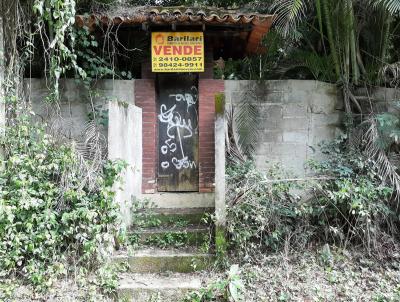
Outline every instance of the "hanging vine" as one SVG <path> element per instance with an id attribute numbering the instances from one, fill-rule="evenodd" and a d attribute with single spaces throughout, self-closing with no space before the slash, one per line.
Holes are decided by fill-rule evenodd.
<path id="1" fill-rule="evenodd" d="M 35 24 L 43 44 L 44 50 L 45 69 L 48 73 L 50 80 L 50 87 L 51 91 L 50 100 L 59 100 L 59 82 L 61 75 L 65 74 L 67 70 L 73 69 L 81 78 L 86 79 L 86 72 L 77 64 L 77 56 L 74 50 L 75 40 L 75 35 L 74 28 L 76 9 L 76 2 L 73 0 L 35 0 L 33 6 L 33 11 L 36 15 L 37 19 Z"/>
<path id="2" fill-rule="evenodd" d="M 86 272 L 99 269 L 99 280 L 92 281 L 102 286 L 103 271 L 111 276 L 106 285 L 93 294 L 88 291 L 91 280 L 83 285 L 84 301 L 102 301 L 100 294 L 105 292 L 114 294 L 116 275 L 111 275 L 100 264 L 105 262 L 101 259 L 112 247 L 119 233 L 118 208 L 114 201 L 113 185 L 126 165 L 121 161 L 112 162 L 104 159 L 99 141 L 95 135 L 82 146 L 79 142 L 64 139 L 55 129 L 36 119 L 28 101 L 32 93 L 26 84 L 30 79 L 24 79 L 25 69 L 29 72 L 32 63 L 40 52 L 44 60 L 44 70 L 51 95 L 46 99 L 57 104 L 60 98 L 59 85 L 61 77 L 69 71 L 82 79 L 87 79 L 87 72 L 79 64 L 79 55 L 76 50 L 75 0 L 0 0 L 0 16 L 3 20 L 5 55 L 5 93 L 7 116 L 7 124 L 0 138 L 0 148 L 4 151 L 0 160 L 0 301 L 16 300 L 12 291 L 23 283 L 33 285 L 35 291 L 45 292 L 57 279 L 68 275 L 75 276 L 79 274 L 87 279 Z M 84 149 L 85 154 L 79 153 L 78 148 Z M 96 132 L 91 128 L 87 128 L 86 132 Z"/>

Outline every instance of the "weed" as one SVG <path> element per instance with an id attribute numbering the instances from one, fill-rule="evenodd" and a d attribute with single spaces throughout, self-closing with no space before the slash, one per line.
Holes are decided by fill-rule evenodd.
<path id="1" fill-rule="evenodd" d="M 136 233 L 138 232 L 132 232 L 134 233 L 129 233 L 129 235 L 127 237 L 127 243 L 131 246 L 137 246 L 139 244 L 140 240 L 140 234 Z"/>
<path id="2" fill-rule="evenodd" d="M 315 196 L 303 206 L 310 215 L 310 221 L 318 231 L 315 235 L 322 240 L 338 245 L 345 248 L 352 243 L 361 244 L 369 252 L 382 254 L 381 244 L 387 247 L 393 246 L 393 236 L 397 232 L 394 227 L 398 222 L 398 217 L 395 209 L 390 206 L 390 200 L 393 189 L 386 186 L 378 175 L 373 163 L 362 155 L 358 150 L 353 149 L 347 145 L 344 136 L 331 143 L 322 145 L 321 150 L 326 157 L 322 162 L 310 161 L 310 167 L 319 174 L 328 175 L 332 178 L 314 184 L 313 188 Z"/>
<path id="3" fill-rule="evenodd" d="M 101 266 L 98 271 L 96 275 L 97 276 L 96 281 L 95 280 L 97 286 L 102 290 L 102 292 L 108 295 L 116 296 L 116 291 L 119 284 L 119 272 L 123 271 L 124 270 L 123 266 L 112 263 L 108 263 L 108 264 Z"/>
<path id="4" fill-rule="evenodd" d="M 285 291 L 281 291 L 278 297 L 278 301 L 284 302 L 289 301 L 290 301 L 290 295 L 289 293 Z"/>
<path id="5" fill-rule="evenodd" d="M 158 216 L 154 213 L 155 204 L 147 199 L 141 200 L 134 198 L 132 201 L 132 207 L 131 211 L 132 219 L 132 228 L 139 229 L 147 228 L 152 227 L 158 227 L 161 225 L 161 221 Z"/>
<path id="6" fill-rule="evenodd" d="M 172 217 L 167 221 L 173 226 L 171 227 L 178 228 L 183 228 L 188 226 L 189 224 L 190 223 L 186 220 L 182 218 L 172 218 Z"/>
<path id="7" fill-rule="evenodd" d="M 399 217 L 391 204 L 393 188 L 387 187 L 379 176 L 373 163 L 364 157 L 360 152 L 349 147 L 344 138 L 339 138 L 333 142 L 322 145 L 321 150 L 325 156 L 323 160 L 309 162 L 309 167 L 320 176 L 318 181 L 310 181 L 306 179 L 295 179 L 279 166 L 274 166 L 267 172 L 258 171 L 252 162 L 234 164 L 228 167 L 227 214 L 227 229 L 230 241 L 230 247 L 242 258 L 250 260 L 255 254 L 268 250 L 279 250 L 290 243 L 290 247 L 303 248 L 312 240 L 339 246 L 345 249 L 351 244 L 361 244 L 369 252 L 388 257 L 396 247 L 396 236 L 398 232 Z M 294 193 L 300 189 L 308 197 L 302 200 Z"/>
<path id="8" fill-rule="evenodd" d="M 283 178 L 287 178 L 280 167 L 276 166 L 267 173 L 262 173 L 255 168 L 254 164 L 250 162 L 242 164 L 237 164 L 229 166 L 227 170 L 228 174 L 227 182 L 228 182 L 227 198 L 228 202 L 227 211 L 227 229 L 230 241 L 230 247 L 243 257 L 268 249 L 275 250 L 283 246 L 286 238 L 297 231 L 307 237 L 307 233 L 302 231 L 301 221 L 297 219 L 301 214 L 297 206 L 298 197 L 292 193 L 293 189 L 298 188 L 296 184 L 289 182 L 282 181 L 272 182 L 269 180 L 278 180 Z"/>
<path id="9" fill-rule="evenodd" d="M 168 232 L 161 235 L 152 235 L 145 240 L 145 244 L 159 247 L 163 248 L 170 247 L 180 247 L 185 245 L 188 241 L 188 235 L 186 231 L 182 231 L 184 232 Z"/>
<path id="10" fill-rule="evenodd" d="M 237 302 L 243 300 L 244 289 L 244 285 L 241 277 L 241 273 L 238 265 L 232 265 L 227 273 L 225 278 L 217 280 L 201 290 L 192 292 L 188 294 L 184 301 L 187 302 L 203 302 L 216 301 L 225 302 L 232 301 Z"/>

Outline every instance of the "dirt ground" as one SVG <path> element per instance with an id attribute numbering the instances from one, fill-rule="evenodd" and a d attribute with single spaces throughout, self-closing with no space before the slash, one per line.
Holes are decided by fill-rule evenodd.
<path id="1" fill-rule="evenodd" d="M 307 251 L 302 253 L 298 252 L 291 255 L 279 254 L 265 256 L 261 259 L 259 265 L 245 265 L 242 269 L 247 281 L 247 288 L 245 301 L 302 301 L 306 302 L 313 301 L 374 301 L 378 302 L 389 301 L 400 301 L 400 255 L 393 255 L 392 259 L 378 260 L 356 252 L 342 251 L 330 252 L 323 249 L 311 252 Z"/>

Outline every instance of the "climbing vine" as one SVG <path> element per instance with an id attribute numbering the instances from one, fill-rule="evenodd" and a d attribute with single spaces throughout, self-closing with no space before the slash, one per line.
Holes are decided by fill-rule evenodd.
<path id="1" fill-rule="evenodd" d="M 127 167 L 123 161 L 106 161 L 102 150 L 96 140 L 86 140 L 82 146 L 76 141 L 69 141 L 54 129 L 42 122 L 38 122 L 27 101 L 30 92 L 24 86 L 24 72 L 39 52 L 43 57 L 44 69 L 50 93 L 46 100 L 57 104 L 60 99 L 59 86 L 61 76 L 73 74 L 84 81 L 89 78 L 87 70 L 106 63 L 98 60 L 87 51 L 78 52 L 81 43 L 90 43 L 90 47 L 97 47 L 97 41 L 86 31 L 82 34 L 85 38 L 77 42 L 78 31 L 75 27 L 76 1 L 69 0 L 1 0 L 0 5 L 0 16 L 4 18 L 6 69 L 5 89 L 7 122 L 4 136 L 0 136 L 0 145 L 3 151 L 0 163 L 0 300 L 10 300 L 9 284 L 28 283 L 41 290 L 48 289 L 59 277 L 99 268 L 99 261 L 112 246 L 119 235 L 119 208 L 114 202 L 114 183 L 119 180 L 120 172 Z M 109 274 L 101 268 L 98 274 L 101 280 L 96 281 L 107 294 L 115 290 L 115 274 Z M 84 66 L 79 60 L 95 60 L 94 65 Z M 111 68 L 106 70 L 100 69 L 101 75 L 112 72 Z"/>
<path id="2" fill-rule="evenodd" d="M 67 70 L 73 69 L 79 76 L 85 79 L 87 75 L 83 68 L 80 67 L 77 62 L 77 55 L 74 50 L 75 42 L 75 33 L 74 28 L 76 9 L 76 2 L 73 0 L 35 0 L 33 6 L 33 11 L 37 17 L 35 25 L 36 26 L 44 47 L 44 59 L 49 76 L 51 85 L 51 99 L 55 100 L 59 100 L 59 80 L 62 74 L 65 74 Z"/>

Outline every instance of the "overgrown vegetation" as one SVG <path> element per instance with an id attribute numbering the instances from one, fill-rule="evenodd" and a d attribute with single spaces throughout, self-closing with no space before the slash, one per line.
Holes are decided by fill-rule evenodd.
<path id="1" fill-rule="evenodd" d="M 257 140 L 253 126 L 258 109 L 247 102 L 231 120 L 237 118 L 239 130 L 231 128 L 229 142 L 238 146 L 228 171 L 228 230 L 231 250 L 242 263 L 260 259 L 264 251 L 286 251 L 316 243 L 335 245 L 345 250 L 351 246 L 361 247 L 371 255 L 387 259 L 398 251 L 400 182 L 398 170 L 399 119 L 398 112 L 372 113 L 366 119 L 355 88 L 378 86 L 397 87 L 399 83 L 399 20 L 400 2 L 395 0 L 347 1 L 320 0 L 312 1 L 222 1 L 218 0 L 194 1 L 33 0 L 27 1 L 3 0 L 0 6 L 5 25 L 6 63 L 7 128 L 0 144 L 5 148 L 0 167 L 0 288 L 4 294 L 0 299 L 11 297 L 14 286 L 8 281 L 18 277 L 40 290 L 48 288 L 60 276 L 74 274 L 77 282 L 112 295 L 116 289 L 117 269 L 108 265 L 97 267 L 96 262 L 111 248 L 118 233 L 118 209 L 113 203 L 113 186 L 125 164 L 106 161 L 99 142 L 93 140 L 83 153 L 78 143 L 61 138 L 55 130 L 37 123 L 25 103 L 21 75 L 39 56 L 43 59 L 42 75 L 47 77 L 51 94 L 45 99 L 57 107 L 60 98 L 59 81 L 64 76 L 78 78 L 89 90 L 94 80 L 105 77 L 133 78 L 131 72 L 116 68 L 116 53 L 119 47 L 129 54 L 133 51 L 120 43 L 118 35 L 109 28 L 100 38 L 86 27 L 76 28 L 74 24 L 76 11 L 90 12 L 92 8 L 111 8 L 116 4 L 127 3 L 135 5 L 214 5 L 278 13 L 273 31 L 264 40 L 269 52 L 239 61 L 227 60 L 222 68 L 216 68 L 217 78 L 233 79 L 310 78 L 338 84 L 342 88 L 347 116 L 347 135 L 333 143 L 322 147 L 325 160 L 310 162 L 310 169 L 317 175 L 311 179 L 298 179 L 276 167 L 265 173 L 256 170 L 251 160 L 252 146 Z M 188 301 L 237 301 L 242 298 L 243 282 L 237 266 L 232 266 L 229 273 L 208 288 L 190 295 Z M 148 239 L 148 243 L 162 247 L 184 245 L 188 234 L 172 234 Z M 335 284 L 337 276 L 329 246 L 319 253 L 328 281 Z M 161 221 L 144 213 L 142 219 L 134 218 L 138 228 L 159 226 Z M 389 294 L 378 292 L 374 299 L 378 301 L 395 301 L 399 298 L 398 288 Z M 285 288 L 275 294 L 278 301 L 289 301 L 293 295 Z M 91 120 L 96 123 L 97 109 L 92 105 Z M 92 270 L 97 270 L 97 278 L 87 279 Z M 139 236 L 131 235 L 130 240 L 136 244 Z M 299 198 L 299 189 L 308 194 Z"/>
<path id="2" fill-rule="evenodd" d="M 244 292 L 244 284 L 241 278 L 241 273 L 238 265 L 232 265 L 227 273 L 223 276 L 206 287 L 198 291 L 190 293 L 184 300 L 184 302 L 197 302 L 220 301 L 233 301 L 235 302 L 242 301 Z"/>
<path id="3" fill-rule="evenodd" d="M 394 188 L 381 179 L 373 161 L 364 156 L 360 151 L 346 144 L 345 136 L 336 141 L 321 148 L 326 160 L 319 162 L 314 161 L 309 164 L 315 172 L 331 176 L 332 180 L 316 183 L 313 189 L 315 196 L 308 203 L 313 223 L 317 226 L 320 238 L 326 242 L 331 242 L 346 249 L 350 244 L 361 245 L 367 251 L 376 255 L 390 257 L 397 249 L 396 242 L 399 234 L 396 226 L 399 222 L 396 207 L 392 202 Z"/>
<path id="4" fill-rule="evenodd" d="M 270 173 L 264 174 L 258 171 L 252 161 L 231 165 L 227 170 L 228 178 L 228 189 L 227 200 L 228 204 L 227 221 L 227 230 L 230 236 L 230 241 L 232 250 L 238 252 L 241 258 L 250 256 L 256 251 L 261 253 L 267 249 L 275 250 L 282 246 L 285 240 L 293 236 L 294 232 L 298 232 L 299 234 L 306 235 L 299 224 L 300 209 L 297 204 L 299 198 L 290 191 L 297 186 L 295 182 L 288 182 L 281 179 L 286 177 L 281 174 L 278 167 L 271 169 Z"/>
<path id="5" fill-rule="evenodd" d="M 393 188 L 382 180 L 373 162 L 363 155 L 360 151 L 345 143 L 345 136 L 333 142 L 322 146 L 321 150 L 324 155 L 324 160 L 310 162 L 309 165 L 316 176 L 311 178 L 299 178 L 282 174 L 282 169 L 273 168 L 267 173 L 259 172 L 251 162 L 233 164 L 228 170 L 228 227 L 233 251 L 238 253 L 241 259 L 251 258 L 266 250 L 276 250 L 284 247 L 297 248 L 304 248 L 311 242 L 329 243 L 346 249 L 350 246 L 362 245 L 364 250 L 372 254 L 383 257 L 390 257 L 398 248 L 396 241 L 398 237 L 398 220 L 396 203 L 392 203 Z M 303 191 L 302 198 L 295 193 Z"/>
<path id="6" fill-rule="evenodd" d="M 230 278 L 220 279 L 199 292 L 192 293 L 190 301 L 294 301 L 305 299 L 336 300 L 340 297 L 351 300 L 354 292 L 359 291 L 358 296 L 367 301 L 396 301 L 399 296 L 395 275 L 398 267 L 393 269 L 394 275 L 382 277 L 379 285 L 359 292 L 363 287 L 361 279 L 367 278 L 357 271 L 368 270 L 375 277 L 380 269 L 375 266 L 397 263 L 399 250 L 398 211 L 393 188 L 388 180 L 383 179 L 376 163 L 368 157 L 354 144 L 349 144 L 345 135 L 332 142 L 322 144 L 319 149 L 323 156 L 308 163 L 309 172 L 314 176 L 299 179 L 291 173 L 285 173 L 281 166 L 273 166 L 267 173 L 257 170 L 253 162 L 235 156 L 228 165 L 227 218 L 227 226 L 230 252 L 229 263 L 241 263 L 242 296 L 235 299 L 224 293 Z M 323 279 L 315 283 L 315 279 L 306 280 L 310 274 L 323 275 Z M 357 290 L 345 285 L 349 282 L 357 285 Z M 313 269 L 304 269 L 312 265 Z M 383 261 L 378 264 L 377 258 Z"/>
<path id="7" fill-rule="evenodd" d="M 38 40 L 44 57 L 45 73 L 48 77 L 49 94 L 42 102 L 51 102 L 58 113 L 59 97 L 59 79 L 70 71 L 87 83 L 92 79 L 111 72 L 110 66 L 90 52 L 90 47 L 97 47 L 96 40 L 86 32 L 78 33 L 74 27 L 76 8 L 76 1 L 43 1 L 37 0 L 23 2 L 15 1 L 3 1 L 0 6 L 4 23 L 5 51 L 5 79 L 4 84 L 7 120 L 5 129 L 1 129 L 1 141 L 2 153 L 0 157 L 0 299 L 5 300 L 13 298 L 13 292 L 21 286 L 31 287 L 34 292 L 45 292 L 63 277 L 71 277 L 84 293 L 82 300 L 103 300 L 104 295 L 115 295 L 118 269 L 104 260 L 114 248 L 115 239 L 119 236 L 119 210 L 114 201 L 115 185 L 119 180 L 119 174 L 126 166 L 123 161 L 107 162 L 101 135 L 96 126 L 94 111 L 92 121 L 88 122 L 91 136 L 80 141 L 67 139 L 59 130 L 40 122 L 30 108 L 25 95 L 22 78 L 26 66 L 31 64 L 36 55 Z M 88 65 L 80 66 L 83 60 Z M 79 43 L 74 39 L 79 35 Z"/>
<path id="8" fill-rule="evenodd" d="M 204 253 L 210 252 L 212 235 L 208 233 L 197 232 L 196 228 L 200 225 L 209 226 L 211 217 L 204 215 L 201 222 L 192 223 L 184 217 L 165 216 L 155 213 L 156 206 L 146 200 L 134 200 L 131 212 L 133 218 L 133 222 L 127 236 L 128 249 L 141 247 L 145 246 L 150 247 L 157 247 L 162 249 L 173 248 L 179 248 L 196 247 Z"/>
<path id="9" fill-rule="evenodd" d="M 121 162 L 106 162 L 94 179 L 88 180 L 73 146 L 66 142 L 62 143 L 47 133 L 44 125 L 33 122 L 34 115 L 28 113 L 21 105 L 15 104 L 15 118 L 11 121 L 1 142 L 5 149 L 5 159 L 1 160 L 0 181 L 0 270 L 3 278 L 14 276 L 21 276 L 40 289 L 48 287 L 61 275 L 65 274 L 76 265 L 89 268 L 112 248 L 119 231 L 118 220 L 118 207 L 113 203 L 114 192 L 112 188 L 125 164 Z"/>

